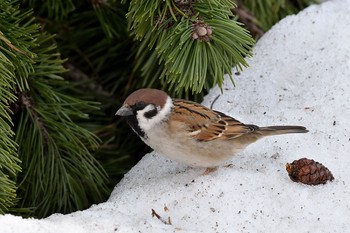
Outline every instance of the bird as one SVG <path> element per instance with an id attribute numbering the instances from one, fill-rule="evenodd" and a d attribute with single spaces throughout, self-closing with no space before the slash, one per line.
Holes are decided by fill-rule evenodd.
<path id="1" fill-rule="evenodd" d="M 308 131 L 304 126 L 271 126 L 261 127 L 251 124 L 245 124 L 219 111 L 213 110 L 195 102 L 181 99 L 173 99 L 165 92 L 161 90 L 148 88 L 136 90 L 127 97 L 121 107 L 117 110 L 116 115 L 126 118 L 127 122 L 136 134 L 149 146 L 156 152 L 173 160 L 191 167 L 199 167 L 206 168 L 205 174 L 210 173 L 226 163 L 228 160 L 251 144 L 264 137 L 274 135 L 297 133 L 307 133 Z"/>

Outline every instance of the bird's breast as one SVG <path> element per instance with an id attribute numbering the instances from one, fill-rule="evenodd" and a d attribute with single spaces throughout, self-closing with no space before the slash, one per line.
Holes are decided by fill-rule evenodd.
<path id="1" fill-rule="evenodd" d="M 241 150 L 238 146 L 236 149 L 233 143 L 231 146 L 230 142 L 222 140 L 220 141 L 215 141 L 201 142 L 191 137 L 187 131 L 179 130 L 176 132 L 167 130 L 163 127 L 155 128 L 146 132 L 147 138 L 143 139 L 146 144 L 147 144 L 159 154 L 186 165 L 194 167 L 215 167 L 223 164 L 236 153 Z"/>

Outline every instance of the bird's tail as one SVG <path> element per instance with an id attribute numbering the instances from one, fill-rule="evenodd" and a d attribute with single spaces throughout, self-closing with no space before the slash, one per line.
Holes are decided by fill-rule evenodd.
<path id="1" fill-rule="evenodd" d="M 269 126 L 265 127 L 260 127 L 259 130 L 260 133 L 265 136 L 276 135 L 284 134 L 299 133 L 307 133 L 308 131 L 305 127 L 301 126 Z"/>

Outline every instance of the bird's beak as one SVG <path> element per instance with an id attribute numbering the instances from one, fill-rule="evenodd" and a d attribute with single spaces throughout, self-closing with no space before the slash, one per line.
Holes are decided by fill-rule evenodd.
<path id="1" fill-rule="evenodd" d="M 129 106 L 125 105 L 123 105 L 116 113 L 115 115 L 124 116 L 128 116 L 133 115 L 133 111 Z"/>

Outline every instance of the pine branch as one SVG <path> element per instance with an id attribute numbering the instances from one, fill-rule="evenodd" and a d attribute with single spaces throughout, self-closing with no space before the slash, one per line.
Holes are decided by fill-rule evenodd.
<path id="1" fill-rule="evenodd" d="M 12 114 L 11 107 L 17 99 L 14 93 L 17 89 L 25 88 L 27 85 L 25 79 L 32 67 L 31 62 L 32 53 L 27 48 L 34 44 L 32 38 L 27 35 L 35 30 L 35 27 L 22 28 L 18 25 L 21 23 L 21 17 L 26 17 L 26 13 L 22 14 L 7 1 L 0 1 L 0 8 L 1 9 L 0 16 L 0 139 L 1 137 L 0 146 L 0 213 L 4 213 L 14 206 L 16 202 L 16 186 L 15 182 L 17 175 L 21 170 L 20 161 L 17 156 L 17 151 L 18 145 L 14 140 L 14 133 L 12 128 L 14 124 L 11 117 Z M 19 85 L 16 85 L 16 80 L 18 80 Z M 24 59 L 28 63 L 22 62 Z"/>
<path id="2" fill-rule="evenodd" d="M 52 43 L 52 36 L 42 35 L 36 38 L 40 46 L 32 50 L 39 56 L 35 60 L 34 70 L 28 79 L 30 90 L 20 95 L 19 103 L 22 107 L 19 118 L 15 139 L 19 146 L 18 154 L 22 160 L 23 168 L 23 173 L 20 177 L 19 193 L 22 198 L 20 207 L 36 206 L 35 215 L 42 217 L 54 212 L 70 212 L 74 210 L 85 208 L 95 202 L 104 200 L 106 177 L 102 168 L 91 155 L 89 150 L 96 150 L 99 146 L 98 139 L 92 133 L 73 122 L 71 118 L 88 118 L 84 111 L 93 108 L 91 104 L 69 96 L 61 90 L 67 84 L 59 75 L 65 71 L 55 47 Z"/>
<path id="3" fill-rule="evenodd" d="M 0 211 L 6 211 L 15 204 L 13 200 L 19 200 L 18 204 L 20 208 L 34 208 L 34 215 L 42 217 L 55 212 L 69 212 L 87 207 L 96 202 L 103 201 L 106 193 L 106 175 L 102 167 L 94 158 L 91 153 L 99 148 L 99 139 L 88 130 L 76 124 L 73 120 L 89 118 L 85 112 L 97 111 L 96 103 L 80 100 L 69 95 L 64 89 L 69 85 L 61 76 L 65 70 L 62 65 L 63 61 L 56 49 L 52 36 L 39 32 L 39 26 L 34 23 L 31 11 L 20 12 L 15 1 L 0 2 L 1 9 L 7 9 L 1 12 L 0 23 L 0 55 L 1 59 L 0 68 L 1 79 L 0 84 L 0 135 L 3 139 L 0 143 Z M 15 199 L 15 177 L 19 185 L 17 192 L 19 199 Z M 18 148 L 17 156 L 21 159 L 22 173 L 20 173 L 19 160 L 15 155 Z M 15 114 L 11 117 L 10 105 Z"/>
<path id="4" fill-rule="evenodd" d="M 116 106 L 120 106 L 123 100 L 140 81 L 139 73 L 132 73 L 133 62 L 135 52 L 134 43 L 127 33 L 127 26 L 125 17 L 125 6 L 112 10 L 118 12 L 118 15 L 107 14 L 102 16 L 102 20 L 96 15 L 99 13 L 104 14 L 106 1 L 98 1 L 97 7 L 104 8 L 100 12 L 86 4 L 82 7 L 77 9 L 72 15 L 62 22 L 41 16 L 39 19 L 46 29 L 57 35 L 56 38 L 62 57 L 69 57 L 69 61 L 63 65 L 70 70 L 65 74 L 65 78 L 71 83 L 64 87 L 64 92 L 81 99 L 101 102 L 99 111 L 91 109 L 84 112 L 89 113 L 91 119 L 76 119 L 79 124 L 99 136 L 102 141 L 101 147 L 95 155 L 108 173 L 110 191 L 114 188 L 115 184 L 122 178 L 124 173 L 138 161 L 143 151 L 147 152 L 144 145 L 130 130 L 123 122 L 116 121 L 115 114 Z M 113 34 L 112 39 L 103 27 L 124 27 L 116 32 L 126 32 L 119 34 Z M 119 7 L 118 1 L 109 1 L 108 7 Z M 114 20 L 121 15 L 124 15 L 124 20 Z M 113 21 L 113 25 L 102 25 L 107 24 Z M 132 146 L 125 146 L 128 142 Z M 119 13 L 122 9 L 123 14 Z"/>
<path id="5" fill-rule="evenodd" d="M 228 0 L 203 1 L 173 1 L 169 0 L 163 1 L 141 1 L 135 0 L 130 3 L 129 13 L 126 15 L 131 23 L 131 28 L 136 38 L 142 41 L 137 57 L 138 63 L 146 64 L 142 67 L 143 73 L 150 73 L 155 70 L 156 64 L 146 63 L 145 48 L 155 49 L 162 71 L 159 78 L 164 79 L 170 89 L 191 91 L 195 93 L 200 93 L 204 87 L 208 88 L 218 84 L 221 88 L 224 78 L 224 74 L 228 74 L 232 78 L 231 70 L 233 65 L 240 69 L 248 65 L 243 57 L 251 56 L 251 48 L 254 41 L 247 32 L 235 20 L 229 19 L 233 16 L 230 10 L 233 6 L 232 2 Z M 148 81 L 153 82 L 153 79 Z"/>

